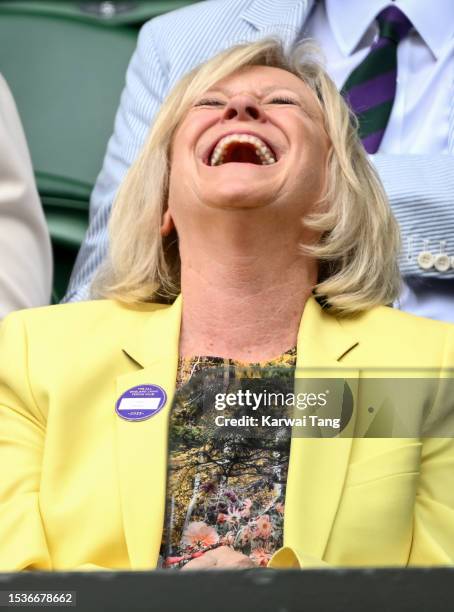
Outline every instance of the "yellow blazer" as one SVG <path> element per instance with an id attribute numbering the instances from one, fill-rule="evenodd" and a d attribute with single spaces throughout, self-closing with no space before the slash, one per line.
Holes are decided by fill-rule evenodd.
<path id="1" fill-rule="evenodd" d="M 105 300 L 35 309 L 11 314 L 0 327 L 0 570 L 149 569 L 156 567 L 161 540 L 164 515 L 167 453 L 167 418 L 175 386 L 182 301 L 179 297 L 172 306 L 151 305 L 132 307 Z M 292 439 L 285 508 L 284 545 L 269 562 L 273 567 L 445 565 L 454 563 L 454 444 L 451 438 L 350 438 Z M 454 366 L 454 326 L 422 319 L 383 306 L 349 319 L 338 319 L 324 312 L 312 297 L 305 307 L 299 332 L 297 366 L 349 371 L 359 379 L 362 368 L 445 368 Z M 127 388 L 149 383 L 163 386 L 169 398 L 164 409 L 148 420 L 132 423 L 116 416 L 115 401 Z"/>

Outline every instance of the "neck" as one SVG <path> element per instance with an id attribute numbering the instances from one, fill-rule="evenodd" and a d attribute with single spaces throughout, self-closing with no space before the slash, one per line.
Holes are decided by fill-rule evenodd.
<path id="1" fill-rule="evenodd" d="M 315 262 L 299 253 L 297 247 L 291 248 L 275 238 L 275 243 L 267 241 L 254 251 L 241 248 L 236 250 L 219 248 L 219 243 L 212 252 L 180 248 L 181 258 L 181 281 L 183 301 L 182 329 L 180 339 L 180 356 L 208 355 L 232 358 L 247 362 L 258 362 L 274 358 L 296 345 L 301 316 L 306 302 L 316 282 L 317 270 Z"/>

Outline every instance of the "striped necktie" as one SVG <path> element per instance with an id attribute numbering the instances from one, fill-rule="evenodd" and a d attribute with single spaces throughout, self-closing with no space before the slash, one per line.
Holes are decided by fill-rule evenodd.
<path id="1" fill-rule="evenodd" d="M 412 24 L 397 6 L 390 6 L 378 14 L 377 19 L 379 30 L 379 36 L 370 49 L 369 53 L 356 69 L 351 73 L 344 85 L 341 92 L 359 120 L 359 135 L 365 148 L 368 153 L 375 153 L 380 145 L 391 111 L 396 93 L 397 71 L 397 45 L 410 31 Z"/>

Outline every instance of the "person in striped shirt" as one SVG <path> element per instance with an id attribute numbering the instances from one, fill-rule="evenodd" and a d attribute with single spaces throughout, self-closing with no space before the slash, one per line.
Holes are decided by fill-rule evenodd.
<path id="1" fill-rule="evenodd" d="M 137 48 L 127 72 L 125 87 L 102 169 L 91 198 L 90 213 L 91 223 L 77 260 L 64 302 L 89 299 L 91 281 L 108 249 L 107 225 L 116 192 L 142 145 L 163 99 L 180 77 L 205 60 L 233 44 L 258 40 L 269 35 L 277 35 L 287 46 L 304 37 L 311 37 L 320 43 L 326 57 L 328 72 L 340 90 L 367 57 L 379 35 L 379 14 L 391 5 L 399 9 L 410 24 L 397 46 L 397 85 L 391 111 L 377 151 L 370 155 L 384 185 L 403 234 L 403 248 L 399 266 L 404 277 L 404 289 L 396 306 L 416 314 L 454 322 L 454 208 L 451 203 L 454 190 L 454 102 L 452 76 L 454 68 L 454 4 L 449 0 L 437 0 L 433 2 L 376 0 L 343 2 L 339 0 L 283 0 L 278 3 L 267 0 L 207 0 L 158 17 L 145 24 L 139 36 Z"/>

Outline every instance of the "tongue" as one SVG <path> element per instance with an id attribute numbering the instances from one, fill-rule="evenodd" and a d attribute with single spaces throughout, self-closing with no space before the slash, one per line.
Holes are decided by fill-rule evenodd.
<path id="1" fill-rule="evenodd" d="M 252 145 L 248 145 L 244 143 L 233 143 L 228 149 L 224 157 L 223 163 L 235 162 L 240 163 L 244 163 L 261 164 L 261 163 L 255 151 L 255 147 Z"/>

